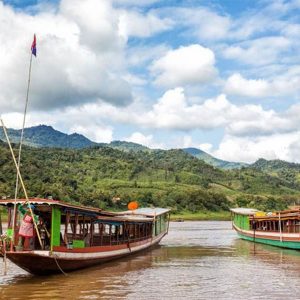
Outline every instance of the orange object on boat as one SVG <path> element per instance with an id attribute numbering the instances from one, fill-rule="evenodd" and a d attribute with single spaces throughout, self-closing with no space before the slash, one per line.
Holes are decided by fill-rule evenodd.
<path id="1" fill-rule="evenodd" d="M 128 209 L 130 210 L 134 210 L 138 208 L 138 202 L 134 201 L 133 201 L 129 203 L 128 204 Z"/>

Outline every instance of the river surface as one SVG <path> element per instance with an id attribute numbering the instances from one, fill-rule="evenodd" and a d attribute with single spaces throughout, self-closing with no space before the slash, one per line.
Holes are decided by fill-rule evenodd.
<path id="1" fill-rule="evenodd" d="M 4 263 L 0 258 L 0 300 L 11 299 L 118 299 L 152 299 L 254 299 L 300 299 L 300 252 L 292 250 L 287 250 L 265 245 L 256 244 L 238 239 L 236 233 L 232 231 L 230 222 L 207 222 L 171 222 L 169 235 L 162 240 L 160 245 L 153 249 L 122 259 L 101 265 L 96 267 L 70 273 L 66 276 L 60 275 L 40 277 L 30 275 L 13 264 L 8 262 L 8 275 L 3 276 Z"/>

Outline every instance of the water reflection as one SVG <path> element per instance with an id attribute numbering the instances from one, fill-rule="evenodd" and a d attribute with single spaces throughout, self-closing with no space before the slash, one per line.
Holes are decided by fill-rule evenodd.
<path id="1" fill-rule="evenodd" d="M 0 299 L 125 299 L 229 299 L 238 299 L 242 298 L 255 299 L 297 299 L 298 295 L 297 287 L 300 283 L 300 251 L 287 250 L 240 240 L 232 230 L 230 222 L 183 222 L 185 223 L 171 223 L 169 236 L 163 240 L 161 245 L 150 251 L 92 268 L 71 273 L 66 277 L 62 275 L 43 277 L 34 277 L 10 264 L 8 276 L 0 277 Z M 4 265 L 0 261 L 0 269 Z"/>

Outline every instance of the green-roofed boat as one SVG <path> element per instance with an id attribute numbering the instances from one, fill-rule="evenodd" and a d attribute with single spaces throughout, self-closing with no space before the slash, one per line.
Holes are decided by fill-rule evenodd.
<path id="1" fill-rule="evenodd" d="M 246 240 L 285 248 L 296 249 L 300 249 L 300 208 L 296 209 L 265 213 L 252 208 L 231 208 L 232 216 L 232 225 L 233 227 L 241 238 Z"/>

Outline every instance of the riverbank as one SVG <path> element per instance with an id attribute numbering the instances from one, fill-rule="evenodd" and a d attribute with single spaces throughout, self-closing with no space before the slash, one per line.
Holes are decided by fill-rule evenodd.
<path id="1" fill-rule="evenodd" d="M 207 220 L 214 221 L 227 221 L 231 220 L 231 213 L 228 211 L 213 212 L 211 211 L 203 211 L 201 212 L 192 213 L 190 212 L 184 212 L 177 214 L 171 214 L 170 220 L 173 221 L 203 221 Z"/>

